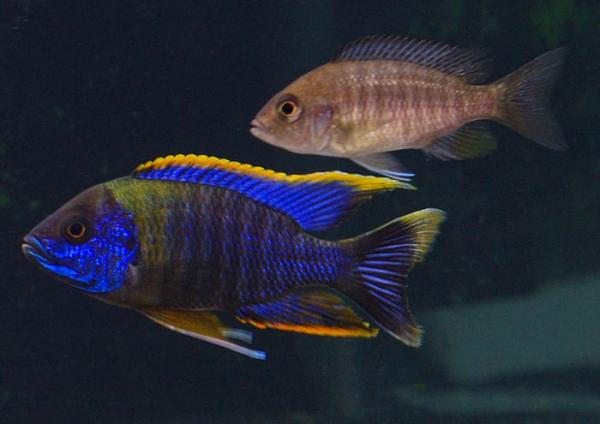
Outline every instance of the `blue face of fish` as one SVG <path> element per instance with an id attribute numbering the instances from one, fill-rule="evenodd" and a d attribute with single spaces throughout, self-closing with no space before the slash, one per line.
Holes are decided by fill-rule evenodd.
<path id="1" fill-rule="evenodd" d="M 137 229 L 132 214 L 118 205 L 107 188 L 100 185 L 89 189 L 78 195 L 39 224 L 25 238 L 22 247 L 24 255 L 49 274 L 58 279 L 78 288 L 91 293 L 103 293 L 115 290 L 122 286 L 127 278 L 130 266 L 135 259 L 138 249 Z"/>

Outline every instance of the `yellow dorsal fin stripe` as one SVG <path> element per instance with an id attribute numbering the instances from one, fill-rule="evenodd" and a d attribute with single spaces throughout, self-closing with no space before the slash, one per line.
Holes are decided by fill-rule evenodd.
<path id="1" fill-rule="evenodd" d="M 134 174 L 140 174 L 155 170 L 159 170 L 172 167 L 216 168 L 235 173 L 268 180 L 284 182 L 291 184 L 312 182 L 313 183 L 325 183 L 338 182 L 351 186 L 360 191 L 383 191 L 401 188 L 406 189 L 415 189 L 411 184 L 383 177 L 367 176 L 336 171 L 314 173 L 299 175 L 290 175 L 265 168 L 219 158 L 212 156 L 187 154 L 189 155 L 178 154 L 159 158 L 139 165 L 134 169 Z"/>
<path id="2" fill-rule="evenodd" d="M 415 189 L 410 184 L 383 177 L 355 175 L 337 171 L 316 173 L 301 175 L 291 175 L 233 161 L 200 155 L 176 155 L 157 159 L 138 166 L 133 173 L 133 178 L 205 185 L 234 191 L 253 200 L 287 215 L 293 219 L 304 229 L 310 231 L 318 231 L 333 227 L 350 216 L 357 207 L 376 193 L 400 188 Z"/>

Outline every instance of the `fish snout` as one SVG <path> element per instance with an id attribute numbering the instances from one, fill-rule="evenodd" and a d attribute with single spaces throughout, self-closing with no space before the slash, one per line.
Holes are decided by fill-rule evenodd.
<path id="1" fill-rule="evenodd" d="M 251 122 L 251 127 L 250 132 L 256 137 L 265 141 L 267 141 L 263 139 L 268 135 L 270 134 L 270 132 L 266 124 L 258 119 L 259 118 L 254 118 Z"/>
<path id="2" fill-rule="evenodd" d="M 251 126 L 250 133 L 255 137 L 269 144 L 281 147 L 277 139 L 270 130 L 268 126 L 257 118 L 256 118 L 251 121 Z"/>
<path id="3" fill-rule="evenodd" d="M 251 121 L 251 125 L 253 128 L 257 128 L 262 130 L 266 130 L 266 126 L 260 121 L 256 118 Z"/>
<path id="4" fill-rule="evenodd" d="M 24 242 L 21 246 L 21 250 L 26 258 L 33 260 L 36 262 L 42 259 L 47 259 L 47 253 L 45 248 L 40 240 L 31 234 L 27 234 L 24 238 Z"/>

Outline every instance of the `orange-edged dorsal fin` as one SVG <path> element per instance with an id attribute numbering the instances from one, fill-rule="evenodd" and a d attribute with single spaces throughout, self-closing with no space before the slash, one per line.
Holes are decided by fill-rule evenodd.
<path id="1" fill-rule="evenodd" d="M 491 72 L 491 60 L 489 52 L 484 49 L 472 49 L 462 48 L 420 39 L 398 36 L 375 35 L 357 39 L 340 48 L 334 58 L 332 62 L 378 60 L 401 61 L 431 68 L 460 78 L 470 83 L 479 83 L 488 78 Z"/>
<path id="2" fill-rule="evenodd" d="M 375 194 L 381 192 L 400 188 L 415 189 L 410 184 L 383 177 L 357 175 L 334 171 L 299 175 L 288 175 L 270 170 L 214 157 L 190 155 L 176 155 L 157 159 L 140 165 L 134 171 L 132 176 L 139 179 L 171 181 L 212 186 L 234 191 L 275 209 L 291 217 L 305 230 L 314 231 L 324 230 L 332 227 L 351 215 L 358 206 Z"/>
<path id="3" fill-rule="evenodd" d="M 237 342 L 251 343 L 252 339 L 252 333 L 244 330 L 225 327 L 221 322 L 215 313 L 206 311 L 197 311 L 147 308 L 149 309 L 140 310 L 151 319 L 161 325 L 173 331 L 226 348 L 255 359 L 266 359 L 266 352 L 250 349 Z"/>
<path id="4" fill-rule="evenodd" d="M 269 328 L 285 331 L 290 331 L 316 335 L 344 337 L 373 337 L 377 335 L 379 330 L 363 320 L 339 295 L 325 290 L 311 289 L 292 292 L 273 302 L 248 305 L 239 308 L 234 314 L 241 322 L 250 324 L 261 329 Z"/>

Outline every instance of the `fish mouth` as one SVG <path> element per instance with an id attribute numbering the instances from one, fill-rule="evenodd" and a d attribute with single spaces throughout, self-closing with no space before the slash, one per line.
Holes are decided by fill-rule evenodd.
<path id="1" fill-rule="evenodd" d="M 250 130 L 251 134 L 258 139 L 270 145 L 282 148 L 287 148 L 276 135 L 272 133 L 266 125 L 262 122 L 255 118 L 251 122 L 252 127 Z"/>
<path id="2" fill-rule="evenodd" d="M 24 256 L 36 264 L 43 267 L 47 267 L 53 264 L 48 260 L 48 256 L 45 248 L 39 239 L 29 234 L 24 237 L 24 242 L 21 247 Z"/>
<path id="3" fill-rule="evenodd" d="M 251 126 L 262 130 L 266 130 L 266 126 L 260 121 L 256 118 L 251 121 Z"/>
<path id="4" fill-rule="evenodd" d="M 21 247 L 24 256 L 43 271 L 55 278 L 67 283 L 71 283 L 74 281 L 79 281 L 78 274 L 70 268 L 55 261 L 50 260 L 45 246 L 39 239 L 29 234 L 24 238 L 24 242 Z"/>
<path id="5" fill-rule="evenodd" d="M 272 138 L 270 132 L 264 123 L 255 118 L 251 122 L 251 127 L 250 131 L 252 135 L 266 142 L 271 143 L 268 139 Z"/>

